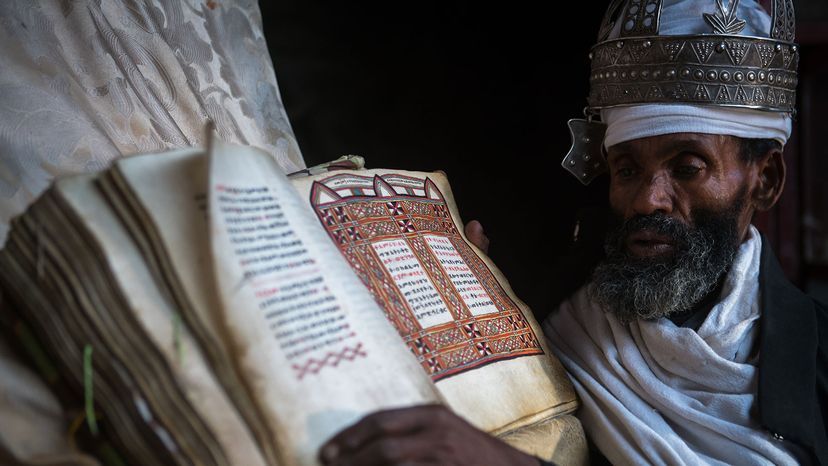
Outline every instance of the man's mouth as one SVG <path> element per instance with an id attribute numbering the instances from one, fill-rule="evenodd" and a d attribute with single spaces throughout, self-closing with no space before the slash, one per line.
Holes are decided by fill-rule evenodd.
<path id="1" fill-rule="evenodd" d="M 650 230 L 643 229 L 632 233 L 627 237 L 626 244 L 627 251 L 633 256 L 641 258 L 652 258 L 672 255 L 675 251 L 676 247 L 675 241 L 670 236 L 657 233 Z"/>

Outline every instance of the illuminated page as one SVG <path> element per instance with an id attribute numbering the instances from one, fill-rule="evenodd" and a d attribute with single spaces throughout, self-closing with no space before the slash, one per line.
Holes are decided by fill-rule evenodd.
<path id="1" fill-rule="evenodd" d="M 221 314 L 229 343 L 237 353 L 237 361 L 276 436 L 284 464 L 314 464 L 320 446 L 334 434 L 369 413 L 381 409 L 439 402 L 434 386 L 385 317 L 384 313 L 350 268 L 315 217 L 270 156 L 257 150 L 215 141 L 210 153 L 209 215 L 216 284 L 222 305 Z"/>
<path id="2" fill-rule="evenodd" d="M 439 173 L 421 173 L 396 170 L 361 170 L 330 173 L 294 180 L 294 184 L 313 208 L 320 223 L 377 302 L 382 306 L 404 342 L 454 410 L 482 429 L 492 432 L 504 432 L 559 414 L 573 411 L 576 406 L 575 395 L 561 367 L 538 337 L 542 334 L 528 307 L 515 297 L 505 278 L 484 254 L 466 240 L 461 222 L 446 177 Z"/>

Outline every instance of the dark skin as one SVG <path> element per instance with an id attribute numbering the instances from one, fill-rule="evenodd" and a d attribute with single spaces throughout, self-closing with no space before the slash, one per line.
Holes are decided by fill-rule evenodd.
<path id="1" fill-rule="evenodd" d="M 753 163 L 742 161 L 738 140 L 728 136 L 680 133 L 639 139 L 609 147 L 607 157 L 610 173 L 610 205 L 615 212 L 625 219 L 659 212 L 677 219 L 687 225 L 692 226 L 693 214 L 696 210 L 721 211 L 737 202 L 739 195 L 745 193 L 747 197 L 738 218 L 738 230 L 741 240 L 745 240 L 751 220 L 756 212 L 768 210 L 776 203 L 783 189 L 785 176 L 785 165 L 780 151 L 772 150 Z M 669 239 L 645 232 L 630 237 L 627 247 L 631 254 L 641 257 L 655 257 L 673 253 Z"/>
<path id="2" fill-rule="evenodd" d="M 338 434 L 323 447 L 320 454 L 323 464 L 341 466 L 414 465 L 454 466 L 484 464 L 494 466 L 538 466 L 538 460 L 509 446 L 503 442 L 475 428 L 443 406 L 429 405 L 374 413 Z"/>
<path id="3" fill-rule="evenodd" d="M 738 140 L 732 137 L 691 133 L 680 133 L 639 139 L 609 147 L 607 157 L 610 173 L 610 206 L 624 218 L 661 212 L 692 226 L 695 209 L 720 210 L 732 205 L 740 194 L 747 195 L 738 219 L 738 230 L 741 240 L 745 239 L 754 214 L 771 208 L 778 200 L 784 187 L 785 166 L 781 151 L 772 150 L 752 162 L 741 160 Z M 475 428 L 443 406 L 421 406 L 371 414 L 331 439 L 319 453 L 324 465 L 404 465 L 527 465 L 538 466 L 538 460 Z M 628 246 L 630 253 L 643 257 L 657 257 L 671 254 L 673 250 L 670 240 L 648 232 L 631 235 Z M 479 222 L 472 221 L 464 227 L 467 238 L 486 253 L 489 242 Z"/>

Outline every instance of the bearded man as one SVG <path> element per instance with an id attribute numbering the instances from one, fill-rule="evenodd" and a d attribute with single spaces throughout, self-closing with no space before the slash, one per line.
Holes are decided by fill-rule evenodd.
<path id="1" fill-rule="evenodd" d="M 828 464 L 828 310 L 789 284 L 763 236 L 750 224 L 755 213 L 770 209 L 781 196 L 785 178 L 783 147 L 790 135 L 796 83 L 797 48 L 793 41 L 793 7 L 791 1 L 773 1 L 773 18 L 752 0 L 621 0 L 611 3 L 593 53 L 588 119 L 570 122 L 574 145 L 562 165 L 587 184 L 605 168 L 609 170 L 612 218 L 604 243 L 604 256 L 584 283 L 543 322 L 550 345 L 567 370 L 582 401 L 578 416 L 596 449 L 595 462 L 606 459 L 615 464 Z M 320 453 L 325 464 L 536 464 L 540 462 L 478 431 L 441 407 L 421 407 L 374 414 L 335 437 Z M 467 236 L 484 250 L 487 241 L 478 222 L 467 225 Z M 590 247 L 576 242 L 580 252 Z"/>

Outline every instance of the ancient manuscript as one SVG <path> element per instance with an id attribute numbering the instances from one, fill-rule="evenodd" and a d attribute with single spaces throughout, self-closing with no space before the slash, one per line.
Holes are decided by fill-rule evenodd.
<path id="1" fill-rule="evenodd" d="M 558 362 L 551 356 L 530 310 L 514 295 L 505 278 L 486 255 L 468 242 L 448 181 L 443 174 L 385 170 L 342 170 L 289 180 L 270 156 L 255 149 L 214 141 L 207 151 L 195 149 L 124 158 L 102 174 L 60 182 L 14 223 L 7 248 L 0 252 L 0 286 L 18 310 L 10 318 L 30 326 L 71 390 L 80 399 L 95 392 L 94 403 L 105 415 L 100 421 L 103 435 L 125 461 L 138 464 L 315 465 L 319 447 L 332 435 L 373 411 L 429 403 L 443 403 L 480 428 L 534 455 L 574 465 L 585 460 L 583 434 L 572 414 L 578 402 Z M 94 347 L 95 360 L 81 355 Z"/>

